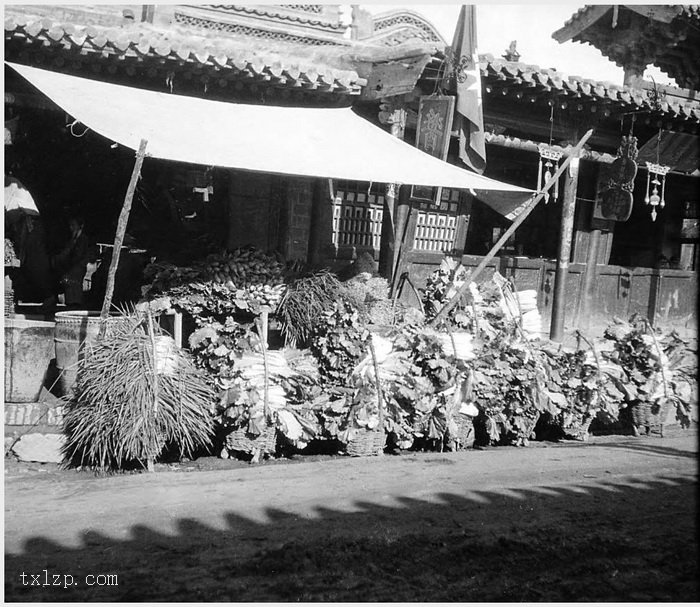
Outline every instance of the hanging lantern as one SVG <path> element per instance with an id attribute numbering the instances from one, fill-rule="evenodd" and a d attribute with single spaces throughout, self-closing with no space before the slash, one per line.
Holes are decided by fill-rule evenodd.
<path id="1" fill-rule="evenodd" d="M 539 154 L 538 179 L 537 187 L 539 192 L 549 180 L 559 166 L 559 162 L 563 154 L 561 151 L 557 151 L 550 147 L 543 144 L 538 147 Z M 555 201 L 559 199 L 559 185 L 558 179 L 554 186 L 554 190 L 553 197 Z M 549 192 L 544 194 L 545 204 L 549 202 L 550 197 Z M 545 169 L 543 174 L 543 168 Z"/>
<path id="2" fill-rule="evenodd" d="M 652 221 L 655 221 L 657 216 L 657 207 L 664 208 L 665 204 L 665 185 L 666 175 L 672 167 L 663 165 L 646 162 L 647 171 L 648 171 L 646 192 L 645 199 L 645 204 L 651 207 L 651 213 Z M 659 192 L 659 185 L 661 188 Z"/>

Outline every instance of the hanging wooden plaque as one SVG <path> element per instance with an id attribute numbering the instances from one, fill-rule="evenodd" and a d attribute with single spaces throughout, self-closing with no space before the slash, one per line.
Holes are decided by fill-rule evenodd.
<path id="1" fill-rule="evenodd" d="M 602 186 L 597 193 L 593 216 L 594 219 L 612 220 L 622 222 L 628 220 L 632 212 L 634 180 L 637 173 L 636 159 L 638 154 L 637 140 L 634 136 L 623 137 L 616 158 L 608 169 L 607 176 L 602 182 Z"/>
<path id="2" fill-rule="evenodd" d="M 448 152 L 455 105 L 455 96 L 422 96 L 419 102 L 419 111 L 416 135 L 416 147 L 421 150 L 441 160 L 445 160 Z M 411 198 L 415 200 L 439 203 L 442 187 L 412 186 L 411 191 Z"/>

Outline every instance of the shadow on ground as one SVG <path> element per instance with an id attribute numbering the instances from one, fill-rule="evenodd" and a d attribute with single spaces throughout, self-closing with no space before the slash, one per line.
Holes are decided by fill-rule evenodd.
<path id="1" fill-rule="evenodd" d="M 5 555 L 6 601 L 510 601 L 698 601 L 696 514 L 696 478 L 680 475 L 652 480 L 490 491 L 467 488 L 464 495 L 441 493 L 425 499 L 400 498 L 390 506 L 359 501 L 350 512 L 317 507 L 311 518 L 270 508 L 263 523 L 227 511 L 221 530 L 190 519 L 177 519 L 175 535 L 162 534 L 142 525 L 132 526 L 130 539 L 118 542 L 94 529 L 84 532 L 80 548 L 68 548 L 37 536 L 26 541 L 22 553 Z M 72 574 L 76 585 L 68 587 L 22 585 L 21 573 L 29 584 L 37 573 L 41 582 L 54 582 L 53 574 Z M 85 575 L 117 574 L 118 586 L 86 586 Z"/>

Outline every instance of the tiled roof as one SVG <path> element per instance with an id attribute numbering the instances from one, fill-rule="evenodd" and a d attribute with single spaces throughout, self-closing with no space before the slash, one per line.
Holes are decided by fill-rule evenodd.
<path id="1" fill-rule="evenodd" d="M 586 5 L 565 22 L 564 26 L 551 35 L 554 39 L 562 43 L 570 40 L 591 45 L 616 64 L 631 73 L 642 74 L 650 63 L 672 78 L 681 86 L 696 90 L 700 90 L 700 74 L 697 68 L 700 57 L 700 5 Z"/>
<path id="2" fill-rule="evenodd" d="M 260 16 L 267 16 L 272 15 L 279 19 L 305 24 L 322 26 L 339 31 L 345 30 L 347 27 L 339 22 L 335 23 L 326 18 L 314 18 L 298 13 L 294 14 L 286 13 L 282 10 L 287 6 L 292 6 L 297 10 L 301 10 L 312 15 L 321 15 L 322 10 L 308 10 L 315 8 L 321 9 L 321 5 L 308 5 L 304 7 L 297 5 L 210 5 L 211 8 L 223 10 L 232 10 Z"/>
<path id="3" fill-rule="evenodd" d="M 491 82 L 499 86 L 512 86 L 517 89 L 539 95 L 553 91 L 559 93 L 559 99 L 597 100 L 612 103 L 625 108 L 629 111 L 647 111 L 657 109 L 647 90 L 637 89 L 605 82 L 596 81 L 578 76 L 566 76 L 557 71 L 523 63 L 495 59 L 489 55 L 480 56 L 481 73 L 487 84 Z M 688 119 L 700 122 L 700 103 L 668 94 L 668 89 L 666 97 L 660 101 L 658 109 L 668 117 Z"/>
<path id="4" fill-rule="evenodd" d="M 613 5 L 586 5 L 578 10 L 568 19 L 565 22 L 563 29 L 585 19 L 589 14 L 596 10 L 602 10 L 603 7 L 608 8 L 612 8 Z M 700 15 L 700 5 L 663 5 L 664 10 L 674 13 L 677 15 L 689 17 L 696 17 Z M 652 8 L 652 5 L 648 5 L 648 8 Z"/>
<path id="5" fill-rule="evenodd" d="M 97 26 L 78 26 L 68 23 L 57 23 L 47 18 L 24 20 L 18 15 L 5 20 L 5 41 L 25 41 L 27 48 L 39 46 L 52 47 L 82 56 L 93 54 L 120 59 L 155 60 L 161 63 L 190 64 L 194 67 L 206 67 L 225 76 L 227 70 L 234 77 L 240 76 L 281 85 L 349 94 L 359 94 L 367 81 L 354 70 L 336 66 L 341 60 L 322 62 L 317 56 L 294 56 L 291 45 L 275 45 L 275 51 L 251 48 L 251 44 L 238 41 L 182 34 L 167 33 L 141 24 L 120 28 L 109 28 Z"/>

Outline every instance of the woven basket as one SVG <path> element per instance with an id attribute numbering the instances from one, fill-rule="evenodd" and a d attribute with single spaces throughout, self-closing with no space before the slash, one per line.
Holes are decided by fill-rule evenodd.
<path id="1" fill-rule="evenodd" d="M 354 457 L 375 456 L 383 453 L 386 442 L 386 433 L 382 430 L 359 429 L 356 433 L 355 437 L 348 441 L 345 448 L 347 454 Z"/>
<path id="2" fill-rule="evenodd" d="M 237 451 L 251 453 L 259 450 L 262 454 L 273 454 L 276 450 L 276 430 L 274 426 L 266 426 L 262 433 L 258 435 L 253 434 L 242 428 L 232 431 L 226 438 L 226 448 L 230 451 Z"/>
<path id="3" fill-rule="evenodd" d="M 463 449 L 472 445 L 474 440 L 474 427 L 472 418 L 466 415 L 457 413 L 453 419 L 457 429 L 456 435 L 452 436 L 449 436 L 450 441 L 456 444 L 457 449 Z"/>
<path id="4" fill-rule="evenodd" d="M 584 441 L 588 440 L 590 426 L 595 416 L 592 416 L 584 416 L 582 419 L 567 426 L 563 426 L 562 429 L 566 437 L 571 439 Z"/>
<path id="5" fill-rule="evenodd" d="M 640 427 L 645 427 L 648 435 L 652 427 L 659 427 L 661 435 L 663 436 L 663 425 L 669 413 L 670 403 L 666 400 L 662 400 L 661 404 L 645 401 L 641 401 L 631 407 L 632 421 L 636 430 Z"/>
<path id="6" fill-rule="evenodd" d="M 522 433 L 517 434 L 515 438 L 515 443 L 518 445 L 527 445 L 533 434 L 535 428 L 539 420 L 540 415 L 537 415 L 537 417 L 533 418 L 526 417 L 527 423 L 525 429 Z"/>

